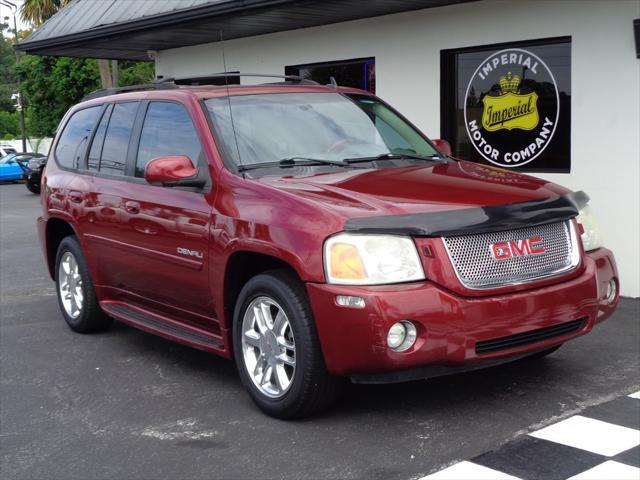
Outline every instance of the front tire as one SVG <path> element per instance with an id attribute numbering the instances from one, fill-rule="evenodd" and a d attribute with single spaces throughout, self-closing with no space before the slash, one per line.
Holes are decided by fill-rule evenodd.
<path id="1" fill-rule="evenodd" d="M 80 333 L 90 333 L 106 329 L 111 325 L 112 319 L 103 313 L 99 305 L 80 244 L 75 236 L 68 236 L 63 239 L 58 248 L 55 265 L 57 298 L 63 317 L 70 328 L 74 331 Z"/>
<path id="2" fill-rule="evenodd" d="M 243 384 L 258 407 L 270 416 L 283 419 L 291 419 L 303 417 L 327 408 L 334 402 L 340 391 L 344 380 L 332 376 L 327 372 L 307 295 L 304 287 L 294 274 L 286 270 L 274 270 L 253 277 L 243 288 L 236 303 L 233 327 L 233 341 L 235 361 Z"/>
<path id="3" fill-rule="evenodd" d="M 25 185 L 28 190 L 32 193 L 38 195 L 40 194 L 40 185 L 39 183 L 31 182 L 30 180 L 26 180 Z"/>

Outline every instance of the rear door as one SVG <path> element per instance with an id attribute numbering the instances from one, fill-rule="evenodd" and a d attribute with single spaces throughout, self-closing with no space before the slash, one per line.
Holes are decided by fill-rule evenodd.
<path id="1" fill-rule="evenodd" d="M 208 323 L 213 313 L 213 303 L 209 291 L 208 266 L 209 257 L 208 248 L 211 207 L 206 193 L 212 188 L 210 180 L 204 189 L 150 185 L 144 179 L 144 170 L 149 161 L 160 156 L 187 155 L 197 167 L 208 171 L 208 166 L 196 128 L 185 106 L 180 103 L 168 101 L 150 101 L 142 104 L 129 157 L 131 163 L 127 170 L 132 180 L 121 193 L 122 199 L 119 238 L 122 265 L 118 274 L 118 281 L 134 300 L 153 308 L 161 309 L 164 313 L 197 323 Z"/>

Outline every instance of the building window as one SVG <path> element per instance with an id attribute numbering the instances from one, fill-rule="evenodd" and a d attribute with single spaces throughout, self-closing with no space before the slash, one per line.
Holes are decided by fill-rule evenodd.
<path id="1" fill-rule="evenodd" d="M 441 51 L 442 80 L 441 89 L 441 113 L 442 137 L 451 143 L 454 156 L 475 162 L 523 171 L 566 173 L 570 172 L 571 80 L 571 39 L 566 37 L 553 39 L 523 42 Z"/>
<path id="2" fill-rule="evenodd" d="M 375 74 L 375 58 L 365 58 L 363 59 L 357 59 L 341 61 L 336 61 L 301 65 L 285 66 L 285 75 L 295 75 L 315 81 L 321 84 L 329 84 L 332 76 L 339 85 L 361 89 L 375 94 L 376 81 Z"/>

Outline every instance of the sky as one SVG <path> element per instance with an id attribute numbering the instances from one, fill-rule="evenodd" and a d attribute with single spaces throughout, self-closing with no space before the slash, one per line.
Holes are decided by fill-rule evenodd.
<path id="1" fill-rule="evenodd" d="M 10 8 L 0 4 L 0 22 L 5 23 L 4 17 L 9 16 L 10 18 L 8 22 L 12 30 L 13 28 L 13 16 L 12 12 Z M 19 13 L 16 16 L 17 25 L 19 30 L 21 30 L 29 28 L 29 25 L 21 21 Z M 19 9 L 23 2 L 23 0 L 9 0 L 13 3 L 16 4 Z"/>

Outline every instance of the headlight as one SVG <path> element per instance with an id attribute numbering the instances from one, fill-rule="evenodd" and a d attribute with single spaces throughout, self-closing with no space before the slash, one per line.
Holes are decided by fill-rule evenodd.
<path id="1" fill-rule="evenodd" d="M 330 238 L 325 242 L 324 251 L 324 258 L 326 275 L 329 283 L 355 285 L 378 285 L 423 280 L 425 277 L 415 245 L 412 239 L 408 237 L 388 235 L 370 235 L 341 233 Z"/>
<path id="2" fill-rule="evenodd" d="M 583 227 L 584 231 L 581 235 L 581 237 L 585 251 L 593 250 L 603 246 L 603 242 L 600 230 L 591 209 L 589 205 L 588 205 L 581 209 L 576 220 Z"/>

